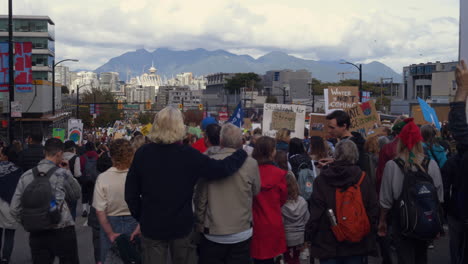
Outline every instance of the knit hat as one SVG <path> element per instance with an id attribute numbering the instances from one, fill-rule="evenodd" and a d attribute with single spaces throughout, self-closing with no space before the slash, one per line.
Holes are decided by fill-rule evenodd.
<path id="1" fill-rule="evenodd" d="M 403 121 L 397 123 L 392 127 L 392 131 L 396 133 L 397 134 L 399 134 L 400 133 L 402 129 L 407 123 Z"/>
<path id="2" fill-rule="evenodd" d="M 414 123 L 413 118 L 408 118 L 404 120 L 405 125 L 402 127 L 401 131 L 398 136 L 403 144 L 407 147 L 410 152 L 416 144 L 422 141 L 423 141 L 419 127 Z"/>
<path id="3" fill-rule="evenodd" d="M 211 117 L 206 117 L 206 118 L 202 120 L 201 127 L 203 131 L 205 131 L 208 125 L 212 124 L 216 124 L 218 123 L 215 118 Z"/>

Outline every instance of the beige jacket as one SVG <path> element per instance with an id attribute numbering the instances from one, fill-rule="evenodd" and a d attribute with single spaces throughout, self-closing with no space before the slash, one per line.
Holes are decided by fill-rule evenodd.
<path id="1" fill-rule="evenodd" d="M 247 230 L 252 227 L 252 207 L 253 197 L 260 192 L 260 177 L 257 161 L 248 157 L 242 167 L 234 174 L 221 180 L 212 181 L 200 180 L 197 185 L 194 198 L 195 212 L 198 223 L 198 229 L 206 234 L 217 235 L 227 235 L 239 233 Z M 213 151 L 208 150 L 207 153 L 211 158 L 221 160 L 233 154 L 236 150 L 228 148 L 218 148 Z"/>

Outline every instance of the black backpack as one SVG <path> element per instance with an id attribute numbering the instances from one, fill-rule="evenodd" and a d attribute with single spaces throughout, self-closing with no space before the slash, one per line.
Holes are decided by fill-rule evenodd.
<path id="1" fill-rule="evenodd" d="M 404 179 L 401 194 L 395 204 L 395 215 L 397 218 L 401 234 L 408 237 L 420 240 L 433 240 L 438 234 L 442 232 L 441 208 L 436 189 L 434 185 L 433 180 L 429 174 L 418 167 L 416 171 L 405 168 L 403 159 L 395 159 L 396 164 L 400 167 L 404 175 Z M 427 171 L 430 160 L 424 159 L 422 166 Z"/>
<path id="2" fill-rule="evenodd" d="M 86 183 L 90 183 L 94 184 L 96 181 L 99 174 L 97 170 L 97 161 L 98 159 L 88 157 L 85 153 L 84 157 L 85 159 L 85 166 L 84 170 L 82 174 L 83 179 Z"/>
<path id="3" fill-rule="evenodd" d="M 22 195 L 21 200 L 22 211 L 21 212 L 21 223 L 26 231 L 33 232 L 41 231 L 50 229 L 61 221 L 61 213 L 58 207 L 55 203 L 55 198 L 54 191 L 50 183 L 50 178 L 56 171 L 58 167 L 51 168 L 47 173 L 39 172 L 38 168 L 34 167 L 32 170 L 34 179 L 25 189 Z"/>

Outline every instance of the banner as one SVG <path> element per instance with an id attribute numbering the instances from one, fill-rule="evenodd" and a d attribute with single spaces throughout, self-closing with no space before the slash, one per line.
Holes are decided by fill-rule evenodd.
<path id="1" fill-rule="evenodd" d="M 282 128 L 286 128 L 291 130 L 291 138 L 296 137 L 302 139 L 304 138 L 305 118 L 306 110 L 306 106 L 295 105 L 273 104 L 264 104 L 263 125 L 263 135 L 273 137 L 275 137 L 278 130 Z"/>
<path id="2" fill-rule="evenodd" d="M 353 107 L 359 103 L 359 88 L 352 86 L 343 86 L 341 87 L 329 87 L 323 91 L 325 95 L 326 93 L 325 100 L 325 107 L 326 113 L 334 112 L 332 111 L 338 109 L 344 109 Z"/>
<path id="3" fill-rule="evenodd" d="M 317 114 L 313 113 L 311 114 L 310 115 L 310 124 L 309 135 L 312 136 L 319 136 L 325 139 L 328 135 L 327 126 L 326 114 Z"/>
<path id="4" fill-rule="evenodd" d="M 15 71 L 15 86 L 16 92 L 32 92 L 32 56 L 32 42 L 18 42 L 14 43 L 15 47 L 14 61 Z M 8 92 L 9 88 L 9 48 L 8 43 L 0 43 L 0 92 Z"/>
<path id="5" fill-rule="evenodd" d="M 226 112 L 218 112 L 218 119 L 220 122 L 224 122 L 228 121 L 228 113 Z"/>
<path id="6" fill-rule="evenodd" d="M 242 107 L 242 103 L 240 101 L 232 115 L 229 119 L 228 122 L 233 124 L 238 127 L 241 128 L 243 124 L 244 114 Z"/>
<path id="7" fill-rule="evenodd" d="M 361 133 L 365 138 L 369 133 L 369 131 L 378 127 L 381 126 L 380 117 L 376 110 L 374 101 L 372 100 L 367 102 L 359 104 L 353 107 L 344 110 L 349 114 L 351 120 L 351 124 L 350 131 L 355 131 Z"/>
<path id="8" fill-rule="evenodd" d="M 371 94 L 371 92 L 367 91 L 363 91 L 362 94 L 362 102 L 366 102 L 370 100 Z"/>
<path id="9" fill-rule="evenodd" d="M 430 123 L 434 124 L 437 128 L 439 131 L 441 128 L 441 127 L 436 113 L 434 109 L 428 105 L 425 101 L 418 97 L 419 98 L 417 98 L 421 108 L 421 110 L 425 120 Z"/>
<path id="10" fill-rule="evenodd" d="M 63 142 L 65 139 L 65 129 L 61 128 L 53 128 L 53 138 L 57 138 L 61 140 Z"/>
<path id="11" fill-rule="evenodd" d="M 79 119 L 69 119 L 68 122 L 68 139 L 73 141 L 77 144 L 80 144 L 82 140 L 83 132 L 83 124 L 81 120 Z"/>

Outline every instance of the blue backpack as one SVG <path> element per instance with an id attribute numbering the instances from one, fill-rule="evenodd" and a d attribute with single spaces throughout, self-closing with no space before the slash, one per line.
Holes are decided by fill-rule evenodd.
<path id="1" fill-rule="evenodd" d="M 309 166 L 305 163 L 301 163 L 299 166 L 298 174 L 297 176 L 300 194 L 305 200 L 309 199 L 313 191 L 313 183 L 315 179 L 316 178 L 313 170 L 309 168 Z"/>
<path id="2" fill-rule="evenodd" d="M 404 175 L 404 179 L 401 194 L 395 204 L 396 215 L 400 229 L 401 234 L 408 237 L 420 240 L 433 240 L 438 234 L 442 232 L 441 208 L 436 188 L 434 185 L 432 177 L 427 173 L 428 167 L 430 160 L 425 159 L 422 164 L 425 171 L 418 167 L 416 171 L 405 168 L 403 159 L 394 159 L 396 163 L 402 171 Z"/>

